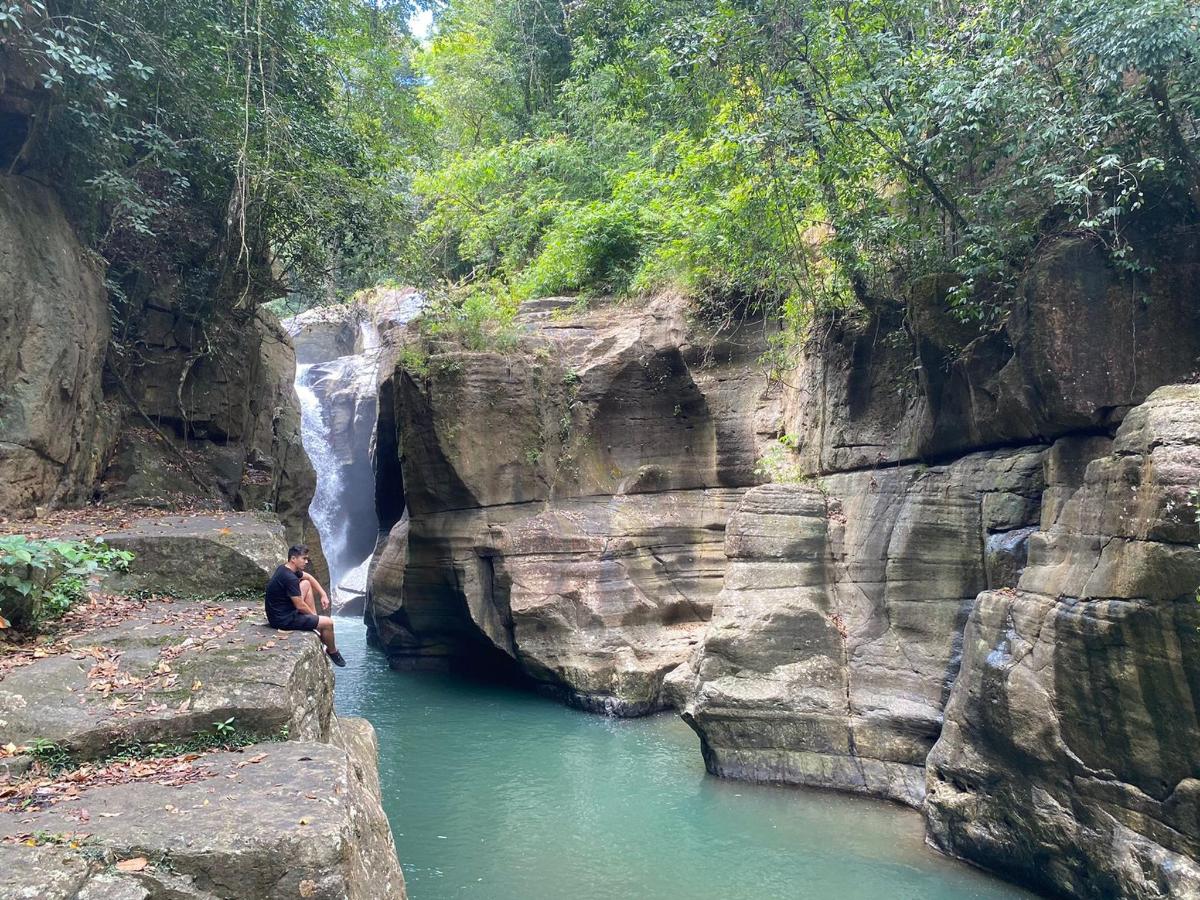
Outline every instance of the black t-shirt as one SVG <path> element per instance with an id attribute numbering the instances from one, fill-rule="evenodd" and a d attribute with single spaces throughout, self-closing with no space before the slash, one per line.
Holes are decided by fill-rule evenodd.
<path id="1" fill-rule="evenodd" d="M 297 611 L 292 599 L 301 595 L 301 578 L 285 565 L 280 565 L 273 574 L 267 585 L 265 594 L 266 612 L 269 621 L 286 619 Z"/>

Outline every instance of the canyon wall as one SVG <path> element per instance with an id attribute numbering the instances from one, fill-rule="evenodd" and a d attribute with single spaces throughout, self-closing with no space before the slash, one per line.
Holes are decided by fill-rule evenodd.
<path id="1" fill-rule="evenodd" d="M 84 499 L 103 468 L 118 427 L 111 409 L 106 408 L 100 375 L 109 337 L 109 309 L 101 265 L 79 242 L 52 190 L 15 176 L 0 176 L 0 313 L 0 508 L 11 511 L 46 504 Z"/>
<path id="2" fill-rule="evenodd" d="M 750 485 L 760 444 L 774 421 L 774 395 L 756 374 L 755 361 L 764 348 L 762 323 L 710 332 L 686 322 L 684 304 L 664 298 L 648 306 L 565 315 L 561 306 L 544 302 L 527 308 L 521 319 L 531 332 L 514 353 L 472 353 L 446 348 L 386 372 L 381 387 L 377 461 L 378 509 L 393 538 L 381 546 L 371 584 L 368 623 L 397 665 L 469 660 L 482 654 L 508 659 L 547 688 L 584 707 L 630 715 L 661 708 L 662 676 L 685 659 L 708 621 L 724 573 L 723 524 Z"/>
<path id="3" fill-rule="evenodd" d="M 1200 400 L 1190 385 L 1200 362 L 1200 322 L 1191 295 L 1200 267 L 1195 237 L 1169 232 L 1144 274 L 1119 271 L 1087 240 L 1067 239 L 1046 246 L 1024 276 L 1000 325 L 982 334 L 957 320 L 939 283 L 914 286 L 904 321 L 840 319 L 816 327 L 784 378 L 768 380 L 755 363 L 768 337 L 760 323 L 706 330 L 671 299 L 578 312 L 551 301 L 526 306 L 519 321 L 526 332 L 515 352 L 474 353 L 400 333 L 381 380 L 376 499 L 387 535 L 377 549 L 367 614 L 373 634 L 398 666 L 462 662 L 517 670 L 572 703 L 612 714 L 638 714 L 673 704 L 698 733 L 707 768 L 716 775 L 859 791 L 923 808 L 938 847 L 1013 877 L 1070 896 L 1186 896 L 1195 889 L 1197 820 L 1191 785 L 1200 772 L 1193 664 L 1200 565 L 1194 495 Z"/>
<path id="4" fill-rule="evenodd" d="M 30 139 L 42 122 L 50 96 L 22 56 L 0 59 L 0 196 L 0 398 L 0 507 L 7 516 L 29 517 L 48 507 L 94 501 L 163 508 L 202 505 L 275 513 L 284 524 L 289 540 L 314 544 L 320 561 L 319 539 L 307 515 L 316 480 L 300 442 L 300 414 L 292 388 L 296 360 L 290 340 L 270 313 L 256 306 L 261 296 L 246 297 L 215 284 L 203 291 L 188 278 L 212 263 L 221 223 L 195 222 L 195 242 L 180 242 L 154 271 L 116 271 L 87 246 L 69 217 Z"/>

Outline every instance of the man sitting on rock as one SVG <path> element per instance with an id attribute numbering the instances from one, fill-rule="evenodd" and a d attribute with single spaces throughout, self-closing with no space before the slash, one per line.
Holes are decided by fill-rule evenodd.
<path id="1" fill-rule="evenodd" d="M 279 566 L 267 584 L 265 595 L 266 614 L 270 625 L 279 630 L 317 631 L 331 662 L 341 668 L 347 664 L 336 647 L 333 622 L 330 617 L 317 614 L 313 597 L 314 591 L 320 595 L 323 612 L 330 609 L 329 597 L 314 576 L 302 571 L 309 564 L 309 549 L 302 544 L 289 547 L 287 563 Z"/>

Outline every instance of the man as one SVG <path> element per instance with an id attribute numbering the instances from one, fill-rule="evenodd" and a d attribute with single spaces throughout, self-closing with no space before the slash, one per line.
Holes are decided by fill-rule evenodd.
<path id="1" fill-rule="evenodd" d="M 332 663 L 340 667 L 347 665 L 344 658 L 336 648 L 333 623 L 330 617 L 317 614 L 313 597 L 315 591 L 321 598 L 322 610 L 327 612 L 330 607 L 329 597 L 314 577 L 303 571 L 309 562 L 309 549 L 302 544 L 289 547 L 287 563 L 279 566 L 268 583 L 265 594 L 266 615 L 270 626 L 282 630 L 316 630 Z"/>

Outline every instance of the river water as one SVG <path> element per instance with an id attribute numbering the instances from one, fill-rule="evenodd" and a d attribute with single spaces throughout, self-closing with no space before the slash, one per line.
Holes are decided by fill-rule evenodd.
<path id="1" fill-rule="evenodd" d="M 729 782 L 705 775 L 696 736 L 673 714 L 637 720 L 609 719 L 571 710 L 537 695 L 446 675 L 391 672 L 382 653 L 366 646 L 364 627 L 351 618 L 339 618 L 336 628 L 349 667 L 336 671 L 338 712 L 370 718 L 378 732 L 384 799 L 412 900 L 783 900 L 790 897 L 817 900 L 1013 900 L 1032 896 L 937 854 L 924 845 L 918 814 L 892 805 L 830 793 Z"/>

